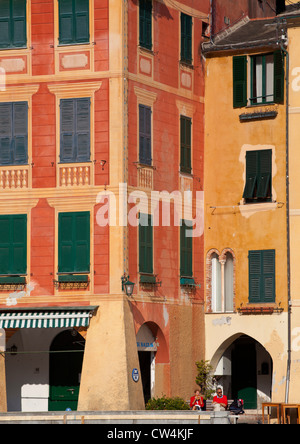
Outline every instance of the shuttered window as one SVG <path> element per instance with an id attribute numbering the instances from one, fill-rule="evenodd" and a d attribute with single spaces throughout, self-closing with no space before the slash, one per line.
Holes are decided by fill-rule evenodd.
<path id="1" fill-rule="evenodd" d="M 26 0 L 0 0 L 0 48 L 21 48 L 27 46 L 26 27 Z"/>
<path id="2" fill-rule="evenodd" d="M 151 150 L 151 114 L 152 112 L 150 107 L 142 105 L 139 105 L 139 163 L 147 165 L 151 165 L 152 161 Z"/>
<path id="3" fill-rule="evenodd" d="M 147 214 L 140 214 L 139 237 L 139 273 L 153 274 L 153 235 L 152 216 Z"/>
<path id="4" fill-rule="evenodd" d="M 275 250 L 263 250 L 261 251 L 249 251 L 249 303 L 275 303 Z"/>
<path id="5" fill-rule="evenodd" d="M 27 215 L 0 215 L 0 275 L 27 275 Z"/>
<path id="6" fill-rule="evenodd" d="M 191 173 L 191 132 L 192 122 L 190 118 L 184 116 L 180 116 L 180 147 L 181 155 L 180 153 L 181 158 L 180 163 L 180 172 Z"/>
<path id="7" fill-rule="evenodd" d="M 80 98 L 78 99 L 62 99 L 60 103 L 61 124 L 60 149 L 60 161 L 63 163 L 82 162 L 86 162 L 90 161 L 90 98 Z"/>
<path id="8" fill-rule="evenodd" d="M 247 56 L 234 56 L 233 59 L 233 104 L 234 108 L 243 107 L 247 105 Z"/>
<path id="9" fill-rule="evenodd" d="M 193 242 L 193 237 L 187 237 L 187 233 L 192 231 L 193 227 L 188 226 L 185 220 L 183 220 L 180 229 L 180 277 L 193 277 L 193 250 L 192 246 Z"/>
<path id="10" fill-rule="evenodd" d="M 181 13 L 181 62 L 187 63 L 188 64 L 192 64 L 192 17 L 183 13 Z"/>
<path id="11" fill-rule="evenodd" d="M 284 56 L 282 51 L 275 51 L 274 53 L 251 56 L 250 96 L 249 103 L 252 105 L 272 103 L 283 103 L 284 99 Z M 235 56 L 233 59 L 233 104 L 234 108 L 244 107 L 247 106 L 247 56 Z"/>
<path id="12" fill-rule="evenodd" d="M 140 46 L 147 49 L 152 50 L 152 0 L 140 0 L 139 3 L 139 42 Z"/>
<path id="13" fill-rule="evenodd" d="M 246 182 L 243 197 L 246 201 L 248 203 L 267 202 L 272 200 L 272 150 L 261 150 L 257 151 L 248 151 L 246 154 Z"/>
<path id="14" fill-rule="evenodd" d="M 88 43 L 90 39 L 89 32 L 89 0 L 59 0 L 59 44 L 63 45 L 68 44 Z"/>
<path id="15" fill-rule="evenodd" d="M 0 165 L 22 165 L 28 163 L 28 106 L 27 102 L 16 102 L 14 103 L 0 103 Z"/>
<path id="16" fill-rule="evenodd" d="M 90 270 L 90 212 L 75 212 L 73 213 L 60 213 L 58 223 L 58 273 L 88 273 Z"/>

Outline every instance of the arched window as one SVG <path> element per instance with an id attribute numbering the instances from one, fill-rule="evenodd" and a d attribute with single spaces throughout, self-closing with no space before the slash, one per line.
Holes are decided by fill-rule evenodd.
<path id="1" fill-rule="evenodd" d="M 215 313 L 232 312 L 234 311 L 234 292 L 235 280 L 234 276 L 235 272 L 235 257 L 233 252 L 228 249 L 224 249 L 221 255 L 217 250 L 211 250 L 207 257 L 207 311 Z"/>
<path id="2" fill-rule="evenodd" d="M 225 308 L 224 312 L 232 312 L 234 308 L 233 306 L 234 292 L 234 267 L 233 258 L 232 254 L 228 252 L 226 255 L 226 261 L 224 267 L 224 291 L 225 295 L 224 300 Z"/>
<path id="3" fill-rule="evenodd" d="M 219 256 L 215 253 L 214 253 L 211 258 L 211 264 L 212 262 L 211 271 L 211 280 L 212 302 L 212 311 L 215 312 L 221 312 L 222 310 L 222 297 L 221 274 L 221 264 L 219 260 Z"/>

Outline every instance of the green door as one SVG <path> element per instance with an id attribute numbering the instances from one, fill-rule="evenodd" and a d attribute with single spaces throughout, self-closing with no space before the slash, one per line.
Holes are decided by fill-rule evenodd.
<path id="1" fill-rule="evenodd" d="M 257 409 L 257 376 L 256 353 L 255 342 L 244 342 L 236 343 L 232 351 L 232 392 L 233 398 L 244 399 L 244 409 Z"/>
<path id="2" fill-rule="evenodd" d="M 50 349 L 50 386 L 48 411 L 63 411 L 70 408 L 73 412 L 77 410 L 80 382 L 84 349 L 84 340 L 80 334 L 73 330 L 68 330 L 59 334 L 54 340 Z"/>

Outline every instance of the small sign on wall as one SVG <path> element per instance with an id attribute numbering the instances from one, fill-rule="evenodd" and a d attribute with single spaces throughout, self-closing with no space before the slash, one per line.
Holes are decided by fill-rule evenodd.
<path id="1" fill-rule="evenodd" d="M 138 382 L 139 380 L 139 373 L 138 369 L 134 368 L 132 371 L 132 378 L 134 382 Z"/>

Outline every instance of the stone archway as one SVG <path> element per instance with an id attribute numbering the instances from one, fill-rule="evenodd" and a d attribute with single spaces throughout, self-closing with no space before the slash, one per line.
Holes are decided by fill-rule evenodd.
<path id="1" fill-rule="evenodd" d="M 240 398 L 244 400 L 246 409 L 256 409 L 260 407 L 262 402 L 266 402 L 272 400 L 272 377 L 273 361 L 268 351 L 257 341 L 253 338 L 242 333 L 238 333 L 225 341 L 216 352 L 211 360 L 217 384 L 222 386 L 225 393 L 229 399 Z"/>

